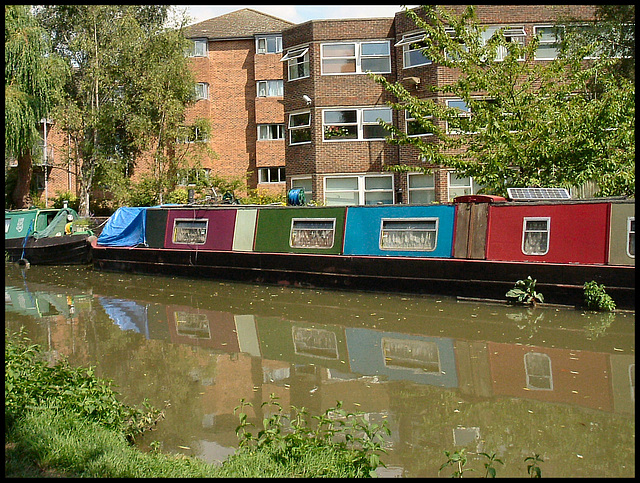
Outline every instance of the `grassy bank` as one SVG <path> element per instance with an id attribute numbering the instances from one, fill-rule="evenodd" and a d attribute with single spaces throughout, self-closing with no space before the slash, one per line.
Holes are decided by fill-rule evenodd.
<path id="1" fill-rule="evenodd" d="M 383 428 L 368 425 L 358 415 L 348 414 L 337 407 L 318 417 L 313 429 L 308 425 L 302 409 L 292 423 L 293 431 L 285 434 L 279 410 L 265 421 L 263 429 L 253 434 L 244 414 L 239 412 L 239 450 L 219 467 L 196 458 L 157 452 L 142 452 L 134 445 L 136 436 L 150 429 L 162 419 L 162 412 L 143 403 L 142 407 L 133 407 L 121 404 L 109 381 L 96 378 L 91 368 L 71 368 L 64 362 L 47 365 L 38 346 L 31 344 L 29 340 L 15 334 L 5 334 L 5 476 L 14 477 L 341 477 L 368 477 L 381 463 L 378 454 L 381 450 L 379 434 Z M 276 400 L 268 403 L 281 410 Z M 239 407 L 240 412 L 247 404 L 243 402 Z"/>

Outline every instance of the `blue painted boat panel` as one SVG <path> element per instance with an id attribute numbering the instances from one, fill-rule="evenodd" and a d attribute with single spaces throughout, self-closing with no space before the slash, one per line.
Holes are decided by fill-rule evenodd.
<path id="1" fill-rule="evenodd" d="M 345 232 L 344 255 L 402 256 L 407 257 L 443 257 L 448 258 L 452 256 L 455 209 L 453 205 L 392 205 L 388 206 L 368 206 L 348 207 Z M 422 219 L 437 219 L 438 226 L 436 244 L 435 249 L 430 251 L 420 250 L 390 250 L 381 248 L 381 229 L 383 220 Z"/>

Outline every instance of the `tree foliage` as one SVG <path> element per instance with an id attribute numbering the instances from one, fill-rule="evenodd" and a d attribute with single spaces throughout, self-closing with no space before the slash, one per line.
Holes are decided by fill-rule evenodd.
<path id="1" fill-rule="evenodd" d="M 398 110 L 407 110 L 424 128 L 433 133 L 438 142 L 433 142 L 433 137 L 410 137 L 402 129 L 383 123 L 392 133 L 391 143 L 414 145 L 430 166 L 444 166 L 455 169 L 464 176 L 472 176 L 488 193 L 506 194 L 506 187 L 547 186 L 570 188 L 591 181 L 597 182 L 600 195 L 633 195 L 635 190 L 635 88 L 631 81 L 617 74 L 615 67 L 619 59 L 604 56 L 586 61 L 584 57 L 593 53 L 584 48 L 564 49 L 555 61 L 534 61 L 540 38 L 533 38 L 526 45 L 507 41 L 502 28 L 482 42 L 482 33 L 487 29 L 479 24 L 473 6 L 468 6 L 462 15 L 454 15 L 440 7 L 424 6 L 422 17 L 410 9 L 405 12 L 425 32 L 423 53 L 437 65 L 453 69 L 460 74 L 449 84 L 431 87 L 430 97 L 417 98 L 399 82 L 392 83 L 379 75 L 372 76 L 398 99 L 391 107 Z M 437 100 L 437 96 L 462 98 L 472 114 L 464 117 L 460 109 L 446 106 Z M 395 166 L 396 170 L 426 170 L 418 167 Z M 499 48 L 504 53 L 503 60 L 495 60 Z"/>
<path id="2" fill-rule="evenodd" d="M 27 207 L 32 168 L 33 149 L 41 139 L 39 129 L 41 119 L 47 118 L 51 109 L 56 103 L 60 85 L 65 73 L 56 56 L 50 55 L 49 40 L 46 31 L 39 26 L 28 5 L 5 5 L 5 157 L 17 159 L 19 176 L 13 198 L 13 204 L 19 208 Z"/>
<path id="3" fill-rule="evenodd" d="M 150 151 L 156 160 L 162 155 L 166 156 L 178 125 L 184 122 L 184 109 L 194 101 L 194 82 L 184 54 L 187 41 L 182 30 L 186 19 L 174 18 L 172 26 L 165 26 L 172 16 L 168 5 L 149 6 L 129 5 L 47 5 L 39 7 L 38 16 L 42 23 L 52 34 L 56 50 L 67 62 L 74 73 L 65 87 L 66 101 L 55 113 L 55 118 L 73 141 L 77 161 L 81 166 L 81 213 L 88 214 L 89 194 L 95 186 L 95 178 L 103 175 L 105 171 L 120 170 L 122 181 L 132 174 L 136 161 L 142 153 Z"/>

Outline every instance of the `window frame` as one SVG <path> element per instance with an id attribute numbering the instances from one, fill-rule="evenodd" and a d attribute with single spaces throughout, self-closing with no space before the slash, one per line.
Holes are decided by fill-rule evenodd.
<path id="1" fill-rule="evenodd" d="M 257 124 L 257 141 L 278 141 L 285 140 L 285 131 L 284 124 L 278 123 L 264 123 L 260 124 Z M 269 136 L 273 133 L 271 128 L 275 126 L 276 130 L 276 133 L 281 135 L 281 137 L 262 137 L 262 132 L 263 128 L 267 128 Z"/>
<path id="2" fill-rule="evenodd" d="M 526 381 L 527 388 L 532 390 L 549 391 L 553 391 L 553 380 L 552 363 L 551 359 L 548 354 L 537 352 L 528 352 L 523 355 L 524 362 Z M 531 356 L 544 356 L 548 362 L 549 376 L 536 374 L 535 376 L 539 378 L 547 378 L 549 383 L 549 387 L 541 387 L 533 385 L 530 380 L 529 366 L 527 363 L 527 359 Z"/>
<path id="3" fill-rule="evenodd" d="M 205 82 L 196 82 L 195 90 L 196 94 L 195 95 L 195 99 L 196 101 L 203 100 L 209 100 L 209 83 Z M 201 95 L 199 89 L 201 86 L 204 92 L 204 95 Z"/>
<path id="4" fill-rule="evenodd" d="M 627 218 L 627 240 L 626 247 L 627 255 L 631 258 L 635 258 L 635 216 Z M 633 240 L 633 254 L 630 249 L 632 245 Z"/>
<path id="5" fill-rule="evenodd" d="M 189 50 L 189 57 L 208 57 L 208 38 L 198 38 L 196 39 L 190 39 L 193 44 Z M 198 50 L 196 46 L 199 44 L 204 44 L 203 54 L 198 54 Z"/>
<path id="6" fill-rule="evenodd" d="M 258 167 L 258 184 L 276 184 L 286 182 L 286 174 L 284 166 L 275 166 L 271 167 Z M 275 181 L 271 179 L 272 170 L 277 170 L 278 176 L 279 179 L 275 180 Z M 266 180 L 264 180 L 264 173 L 266 173 Z"/>
<path id="7" fill-rule="evenodd" d="M 413 193 L 420 192 L 426 192 L 431 193 L 432 200 L 428 203 L 432 203 L 436 201 L 435 186 L 435 178 L 434 174 L 416 173 L 407 173 L 408 204 L 425 204 L 423 203 L 415 203 L 412 199 Z M 430 177 L 432 181 L 433 187 L 411 187 L 411 178 L 421 176 Z"/>
<path id="8" fill-rule="evenodd" d="M 289 49 L 286 53 L 280 60 L 282 62 L 287 62 L 287 82 L 310 77 L 309 45 L 305 47 L 297 47 L 294 49 Z M 293 77 L 291 77 L 292 67 L 299 71 L 301 65 L 304 75 Z M 298 61 L 298 59 L 302 59 L 302 61 Z"/>
<path id="9" fill-rule="evenodd" d="M 482 186 L 475 181 L 473 177 L 469 176 L 459 177 L 455 171 L 448 171 L 447 176 L 447 198 L 450 202 L 457 196 L 461 195 L 451 196 L 451 188 L 452 190 L 451 177 L 452 175 L 458 178 L 469 178 L 469 185 L 464 185 L 455 186 L 454 189 L 459 188 L 464 188 L 468 187 L 470 190 L 470 194 L 476 194 Z"/>
<path id="10" fill-rule="evenodd" d="M 309 110 L 307 111 L 302 111 L 289 114 L 289 120 L 287 125 L 289 134 L 289 146 L 307 144 L 311 143 L 311 111 Z M 309 140 L 300 142 L 292 142 L 292 136 L 293 132 L 299 130 L 309 130 Z M 292 118 L 296 116 L 305 115 L 303 114 L 308 114 L 308 124 L 303 124 L 295 126 L 291 126 Z"/>
<path id="11" fill-rule="evenodd" d="M 402 36 L 401 40 L 394 44 L 394 47 L 402 47 L 403 65 L 403 69 L 407 69 L 421 66 L 430 65 L 434 62 L 421 53 L 424 47 L 414 48 L 410 48 L 415 45 L 423 43 L 426 32 L 422 31 L 423 32 L 406 33 Z M 424 62 L 408 65 L 407 59 L 410 58 L 412 52 L 420 52 L 421 56 L 426 62 Z"/>
<path id="12" fill-rule="evenodd" d="M 409 123 L 412 122 L 417 124 L 421 129 L 422 127 L 418 122 L 415 117 L 412 117 L 412 115 L 409 111 L 405 109 L 405 131 L 408 137 L 432 136 L 435 134 L 432 132 L 427 132 L 415 134 L 409 134 Z M 433 120 L 433 116 L 430 115 L 425 118 Z"/>
<path id="13" fill-rule="evenodd" d="M 282 52 L 282 34 L 270 34 L 268 35 L 257 35 L 255 39 L 255 44 L 256 54 L 260 55 L 269 54 L 277 54 Z M 275 51 L 268 51 L 269 44 L 268 40 L 275 39 Z M 264 50 L 260 46 L 260 42 L 264 40 Z"/>
<path id="14" fill-rule="evenodd" d="M 275 97 L 283 97 L 284 91 L 284 83 L 283 79 L 273 79 L 269 80 L 260 80 L 256 81 L 256 97 L 260 98 Z M 271 87 L 272 83 L 276 83 L 276 86 L 280 86 L 276 90 L 281 93 L 277 94 L 270 94 L 272 91 Z M 261 96 L 261 85 L 265 86 L 264 90 L 265 94 Z"/>
<path id="15" fill-rule="evenodd" d="M 209 218 L 201 218 L 197 219 L 191 218 L 176 218 L 173 220 L 172 241 L 173 244 L 188 245 L 205 245 L 207 241 Z M 177 234 L 178 222 L 189 222 L 193 223 L 198 222 L 204 222 L 204 241 L 200 242 L 186 241 L 177 241 L 176 236 Z M 198 229 L 195 226 L 194 229 Z"/>
<path id="16" fill-rule="evenodd" d="M 483 45 L 485 45 L 494 34 L 501 29 L 503 29 L 503 35 L 508 42 L 514 42 L 518 43 L 522 46 L 524 46 L 526 42 L 526 31 L 523 25 L 512 26 L 510 25 L 488 25 L 481 35 Z M 496 57 L 492 60 L 502 63 L 508 54 L 508 50 L 503 46 L 499 46 L 496 52 Z M 524 54 L 516 59 L 520 62 L 525 60 Z M 508 40 L 510 39 L 522 39 L 520 40 Z M 492 33 L 487 36 L 488 32 Z M 518 32 L 511 32 L 509 31 L 517 31 Z"/>
<path id="17" fill-rule="evenodd" d="M 376 118 L 376 122 L 370 121 L 364 121 L 364 115 L 365 111 L 383 111 L 389 113 L 390 118 L 390 122 L 393 122 L 393 112 L 392 108 L 384 107 L 350 107 L 346 108 L 332 108 L 322 109 L 322 142 L 339 142 L 362 141 L 384 141 L 386 137 L 376 137 L 370 138 L 364 137 L 365 130 L 365 126 L 380 126 Z M 349 127 L 354 125 L 356 129 L 356 138 L 333 139 L 326 137 L 328 128 L 335 127 Z M 329 124 L 325 122 L 325 114 L 331 112 L 346 112 L 355 110 L 356 116 L 355 122 L 333 122 Z M 391 134 L 389 131 L 387 136 Z"/>
<path id="18" fill-rule="evenodd" d="M 445 101 L 445 105 L 449 108 L 454 108 L 450 106 L 450 102 L 463 102 L 467 110 L 456 108 L 460 110 L 459 118 L 470 118 L 472 114 L 471 108 L 463 99 L 459 98 L 446 98 Z M 446 134 L 451 135 L 455 135 L 474 134 L 471 132 L 465 131 L 461 129 L 450 129 L 448 120 L 446 123 Z"/>
<path id="19" fill-rule="evenodd" d="M 556 59 L 558 54 L 559 46 L 561 39 L 559 40 L 555 34 L 555 33 L 555 29 L 559 27 L 563 31 L 565 26 L 557 26 L 549 24 L 542 24 L 540 25 L 533 25 L 533 34 L 535 38 L 538 34 L 539 29 L 550 29 L 554 30 L 553 32 L 555 40 L 551 41 L 543 41 L 542 37 L 536 50 L 534 54 L 534 60 L 541 61 L 552 61 Z M 556 54 L 552 57 L 539 57 L 539 51 L 540 47 L 544 45 L 556 45 Z"/>
<path id="20" fill-rule="evenodd" d="M 409 218 L 381 218 L 379 245 L 379 249 L 383 251 L 423 252 L 431 252 L 436 250 L 438 241 L 439 217 L 411 217 Z M 388 224 L 398 223 L 425 222 L 434 223 L 434 228 L 421 230 L 416 228 L 396 229 L 387 228 L 386 233 L 392 232 L 394 231 L 399 232 L 401 231 L 406 234 L 421 231 L 433 233 L 433 248 L 416 247 L 412 248 L 392 247 L 385 248 L 383 245 L 383 241 L 385 233 L 385 222 L 391 222 Z"/>
<path id="21" fill-rule="evenodd" d="M 194 125 L 183 125 L 178 128 L 178 135 L 176 140 L 178 144 L 186 144 L 202 142 L 204 143 L 208 142 L 208 135 L 203 138 L 199 138 L 199 128 Z M 180 138 L 180 130 L 186 130 L 189 129 L 188 136 L 187 138 L 184 137 Z M 193 133 L 193 139 L 191 139 L 191 133 Z"/>
<path id="22" fill-rule="evenodd" d="M 549 253 L 550 238 L 550 217 L 523 217 L 522 242 L 521 249 L 523 254 L 529 256 L 543 256 Z M 527 233 L 546 233 L 546 247 L 544 251 L 540 253 L 535 252 L 529 253 L 525 250 L 526 243 L 527 239 Z M 527 221 L 546 221 L 546 230 L 527 230 Z"/>
<path id="23" fill-rule="evenodd" d="M 325 206 L 373 206 L 378 204 L 371 203 L 367 205 L 367 194 L 382 193 L 390 193 L 390 203 L 383 204 L 395 204 L 395 180 L 393 174 L 331 174 L 323 177 L 323 193 Z M 327 204 L 327 193 L 350 193 L 357 194 L 357 204 Z M 357 187 L 354 189 L 332 189 L 327 187 L 327 181 L 333 179 L 357 179 Z M 391 187 L 382 189 L 366 189 L 366 178 L 390 178 L 391 182 Z"/>
<path id="24" fill-rule="evenodd" d="M 335 243 L 336 225 L 336 218 L 294 218 L 291 219 L 291 225 L 289 239 L 289 244 L 290 248 L 303 249 L 332 249 Z M 311 246 L 294 245 L 294 235 L 296 222 L 331 222 L 332 226 L 331 231 L 331 242 L 330 246 L 310 245 Z M 297 231 L 304 231 L 319 230 L 322 228 L 298 228 Z"/>
<path id="25" fill-rule="evenodd" d="M 369 40 L 367 41 L 353 41 L 327 42 L 320 44 L 320 57 L 321 75 L 354 75 L 365 74 L 369 72 L 377 74 L 388 74 L 392 72 L 391 59 L 391 46 L 389 40 Z M 338 60 L 341 59 L 354 60 L 354 72 L 325 72 L 325 60 Z M 362 60 L 368 58 L 384 58 L 388 59 L 388 70 L 376 71 L 363 70 L 362 65 Z M 353 45 L 354 55 L 330 56 L 325 56 L 325 47 L 334 46 L 337 45 Z M 377 54 L 375 55 L 362 53 L 362 46 L 368 44 L 386 44 L 388 54 Z"/>
<path id="26" fill-rule="evenodd" d="M 296 176 L 291 178 L 291 189 L 297 189 L 301 188 L 304 189 L 305 198 L 308 200 L 312 199 L 313 193 L 313 180 L 311 176 Z M 295 183 L 301 181 L 308 181 L 308 184 L 310 187 L 309 191 L 305 186 L 294 186 L 294 182 Z"/>

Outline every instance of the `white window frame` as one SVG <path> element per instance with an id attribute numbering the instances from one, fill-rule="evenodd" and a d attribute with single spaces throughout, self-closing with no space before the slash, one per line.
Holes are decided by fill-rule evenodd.
<path id="1" fill-rule="evenodd" d="M 407 173 L 408 204 L 424 204 L 422 203 L 416 203 L 413 199 L 414 193 L 429 193 L 431 199 L 432 198 L 431 202 L 435 202 L 436 197 L 435 194 L 435 178 L 434 174 L 414 173 Z M 432 182 L 432 186 L 430 188 L 429 186 L 411 187 L 411 179 L 419 176 L 430 177 Z"/>
<path id="2" fill-rule="evenodd" d="M 321 44 L 321 75 L 345 75 L 364 74 L 368 72 L 379 74 L 386 74 L 391 73 L 391 52 L 389 40 L 376 40 L 374 41 L 350 42 L 330 42 Z M 354 72 L 325 72 L 325 60 L 340 60 L 354 60 Z M 362 60 L 369 58 L 386 58 L 388 61 L 388 69 L 377 71 L 370 71 L 362 68 Z M 354 55 L 334 56 L 325 56 L 325 48 L 336 45 L 353 45 Z M 364 44 L 386 44 L 388 54 L 367 55 L 362 53 Z"/>
<path id="3" fill-rule="evenodd" d="M 258 183 L 264 184 L 265 183 L 274 184 L 287 182 L 286 181 L 285 167 L 281 166 L 276 166 L 274 167 L 264 167 L 258 168 Z M 277 174 L 277 179 L 272 179 L 272 170 L 276 170 Z"/>
<path id="4" fill-rule="evenodd" d="M 184 126 L 180 126 L 179 129 L 177 139 L 176 141 L 180 144 L 184 144 L 200 142 L 208 142 L 208 137 L 200 138 L 199 134 L 199 130 L 197 126 L 191 125 L 186 125 Z M 186 134 L 186 138 L 184 135 L 181 137 L 181 131 Z M 192 140 L 191 138 L 191 131 L 194 135 Z"/>
<path id="5" fill-rule="evenodd" d="M 287 78 L 288 82 L 309 77 L 310 75 L 309 48 L 308 46 L 288 50 L 286 54 L 281 58 L 280 62 L 287 62 Z M 301 65 L 303 69 L 303 75 L 297 75 L 292 77 L 292 71 L 298 74 L 299 68 Z"/>
<path id="6" fill-rule="evenodd" d="M 524 354 L 524 362 L 527 388 L 532 390 L 549 391 L 553 391 L 553 382 L 552 363 L 551 359 L 548 355 L 544 353 L 534 352 L 528 352 Z M 548 379 L 548 387 L 541 387 L 531 384 L 530 377 L 534 375 L 529 373 L 529 366 L 526 360 L 532 356 L 544 356 L 548 362 L 549 374 L 548 376 L 539 374 L 535 374 L 535 377 L 544 378 Z"/>
<path id="7" fill-rule="evenodd" d="M 627 242 L 626 246 L 627 254 L 630 258 L 635 258 L 635 216 L 627 218 Z M 633 244 L 633 254 L 630 248 Z"/>
<path id="8" fill-rule="evenodd" d="M 447 174 L 447 193 L 449 201 L 453 201 L 455 197 L 461 195 L 452 196 L 451 192 L 452 188 L 451 177 L 452 175 L 458 178 L 469 178 L 469 185 L 455 185 L 452 189 L 464 189 L 468 188 L 471 194 L 476 194 L 482 186 L 475 182 L 472 176 L 462 176 L 458 177 L 456 172 L 449 171 Z"/>
<path id="9" fill-rule="evenodd" d="M 272 80 L 261 80 L 256 82 L 257 97 L 282 97 L 284 89 L 284 81 L 281 79 L 276 79 Z"/>
<path id="10" fill-rule="evenodd" d="M 297 142 L 292 142 L 292 135 L 294 131 L 299 130 L 309 130 L 309 134 L 311 135 L 311 111 L 302 111 L 289 114 L 289 121 L 288 125 L 289 135 L 289 145 L 296 145 L 307 144 L 311 143 L 311 138 L 307 141 Z M 309 118 L 308 123 L 295 126 L 292 126 L 292 118 L 304 114 L 308 114 Z"/>
<path id="11" fill-rule="evenodd" d="M 198 39 L 191 39 L 193 44 L 189 51 L 189 57 L 208 57 L 208 40 L 205 38 Z"/>
<path id="12" fill-rule="evenodd" d="M 442 374 L 441 361 L 439 355 L 439 348 L 436 342 L 417 339 L 397 339 L 386 337 L 381 337 L 380 347 L 385 367 L 396 370 L 400 370 L 409 371 L 415 374 Z M 431 360 L 420 360 L 420 354 L 426 352 L 430 356 L 436 356 Z M 393 349 L 400 349 L 397 352 Z"/>
<path id="13" fill-rule="evenodd" d="M 539 49 L 541 46 L 556 45 L 560 44 L 560 40 L 554 34 L 554 40 L 540 40 L 538 48 L 534 55 L 534 60 L 550 61 L 557 59 L 557 53 L 558 49 L 556 47 L 556 55 L 549 57 L 541 57 L 539 54 Z M 548 25 L 534 25 L 533 30 L 534 37 L 538 35 L 540 29 L 548 29 L 555 30 L 556 26 L 550 24 Z M 560 26 L 561 30 L 564 27 Z"/>
<path id="14" fill-rule="evenodd" d="M 308 176 L 300 176 L 296 177 L 291 177 L 291 189 L 296 189 L 303 188 L 304 190 L 305 198 L 308 200 L 312 199 L 313 193 L 313 184 L 312 177 Z M 301 186 L 300 184 L 304 184 L 306 186 Z M 307 190 L 307 186 L 309 187 Z"/>
<path id="15" fill-rule="evenodd" d="M 507 42 L 519 43 L 523 47 L 525 44 L 526 32 L 524 26 L 491 25 L 481 34 L 482 38 L 482 44 L 485 45 L 488 41 L 498 30 L 503 29 L 503 34 Z M 503 46 L 498 46 L 498 47 L 494 61 L 504 61 L 504 60 L 508 54 L 508 50 Z M 524 55 L 522 55 L 516 60 L 521 61 L 525 60 Z"/>
<path id="16" fill-rule="evenodd" d="M 282 35 L 260 35 L 256 37 L 256 42 L 255 46 L 257 54 L 274 54 L 282 52 Z M 269 40 L 275 40 L 275 50 L 271 51 L 269 49 Z M 261 46 L 262 43 L 265 46 Z"/>
<path id="17" fill-rule="evenodd" d="M 521 248 L 523 254 L 530 256 L 543 256 L 547 254 L 549 250 L 550 238 L 550 217 L 524 217 L 523 221 L 522 240 L 522 244 Z M 534 234 L 537 233 L 542 233 L 546 234 L 546 246 L 543 252 L 536 252 L 532 251 L 528 252 L 525 248 L 528 234 Z M 527 230 L 527 223 L 530 221 L 535 222 L 546 221 L 546 230 Z"/>
<path id="18" fill-rule="evenodd" d="M 279 123 L 267 123 L 263 124 L 257 124 L 257 141 L 266 141 L 283 140 L 285 139 L 284 132 L 284 125 Z M 276 135 L 280 137 L 272 137 L 273 133 L 273 126 L 275 126 Z M 266 132 L 266 138 L 264 135 Z"/>
<path id="19" fill-rule="evenodd" d="M 380 250 L 393 251 L 418 251 L 422 252 L 429 251 L 435 251 L 437 247 L 438 236 L 439 220 L 437 217 L 426 217 L 422 218 L 381 218 L 379 246 Z M 384 243 L 385 235 L 389 236 L 393 232 L 403 234 L 405 238 L 409 235 L 413 237 L 415 232 L 420 232 L 433 233 L 433 246 L 429 248 L 415 246 L 411 248 L 395 247 L 383 247 Z M 404 222 L 408 223 L 415 222 L 425 222 L 434 223 L 433 229 L 429 228 L 422 229 L 414 228 L 395 229 L 390 226 L 385 229 L 385 221 L 390 225 Z"/>
<path id="20" fill-rule="evenodd" d="M 422 128 L 422 126 L 418 124 L 416 118 L 411 116 L 413 115 L 407 110 L 405 110 L 405 131 L 409 137 L 431 136 L 435 134 L 431 132 L 427 132 L 415 134 L 409 134 L 409 122 L 413 122 L 417 124 Z M 426 116 L 427 119 L 433 119 L 433 116 Z"/>
<path id="21" fill-rule="evenodd" d="M 173 222 L 173 226 L 172 241 L 173 244 L 194 245 L 202 245 L 206 244 L 207 237 L 208 231 L 208 226 L 209 220 L 206 218 L 202 219 L 184 218 L 175 218 Z M 187 241 L 177 241 L 176 237 L 177 235 L 178 226 L 179 222 L 185 222 L 196 223 L 200 224 L 204 223 L 204 240 L 199 242 Z M 193 230 L 197 230 L 202 228 L 192 227 Z"/>
<path id="22" fill-rule="evenodd" d="M 450 98 L 445 100 L 447 107 L 451 107 L 450 103 L 456 102 L 460 102 L 464 103 L 466 109 L 457 108 L 460 110 L 460 114 L 458 114 L 458 117 L 465 118 L 463 117 L 470 118 L 472 114 L 471 109 L 462 98 Z M 452 130 L 449 128 L 449 124 L 447 121 L 446 126 L 446 133 L 451 135 L 472 134 L 472 133 L 456 129 Z"/>
<path id="23" fill-rule="evenodd" d="M 420 66 L 428 65 L 432 64 L 432 60 L 427 58 L 424 54 L 422 54 L 423 47 L 415 47 L 418 45 L 424 43 L 424 38 L 427 33 L 423 31 L 421 32 L 417 32 L 405 34 L 402 36 L 401 40 L 394 45 L 394 47 L 402 47 L 403 51 L 403 69 L 407 69 Z M 412 63 L 408 62 L 412 59 L 412 52 L 420 52 L 421 56 L 424 61 L 416 63 Z"/>
<path id="24" fill-rule="evenodd" d="M 365 121 L 365 112 L 376 111 L 385 112 L 389 114 L 388 122 L 392 122 L 393 118 L 392 109 L 387 107 L 350 107 L 348 108 L 331 108 L 322 110 L 322 124 L 323 142 L 338 142 L 361 141 L 374 141 L 385 140 L 386 136 L 382 137 L 366 138 L 364 136 L 365 126 L 380 126 L 377 120 L 382 118 L 378 118 L 374 121 Z M 331 127 L 346 127 L 356 127 L 356 138 L 338 139 L 325 139 L 325 129 Z M 340 112 L 343 111 L 356 111 L 356 122 L 346 122 L 342 123 L 338 122 L 326 123 L 326 113 L 333 112 Z"/>
<path id="25" fill-rule="evenodd" d="M 455 40 L 459 38 L 457 36 L 454 28 L 445 28 L 445 33 L 451 37 L 451 39 Z M 449 53 L 445 47 L 444 52 L 446 59 L 452 62 L 457 62 L 458 60 L 459 59 L 454 59 Z M 468 52 L 469 48 L 465 44 L 461 42 L 462 47 L 463 45 L 463 50 Z"/>
<path id="26" fill-rule="evenodd" d="M 329 249 L 333 248 L 335 241 L 336 222 L 336 218 L 292 218 L 291 223 L 290 235 L 289 240 L 289 244 L 291 248 L 300 248 L 323 249 Z M 330 230 L 331 230 L 331 243 L 329 246 L 315 245 L 311 245 L 307 246 L 299 244 L 294 244 L 294 230 L 296 222 L 331 222 L 332 226 Z M 313 231 L 318 231 L 318 228 L 312 229 L 298 228 L 298 231 L 306 231 L 304 230 Z"/>
<path id="27" fill-rule="evenodd" d="M 195 99 L 196 101 L 201 100 L 209 100 L 209 84 L 205 82 L 197 82 L 195 86 Z"/>
<path id="28" fill-rule="evenodd" d="M 325 176 L 323 180 L 324 194 L 324 204 L 330 206 L 356 206 L 367 205 L 367 194 L 386 193 L 390 194 L 389 198 L 391 202 L 386 204 L 395 204 L 395 199 L 394 178 L 393 174 L 343 174 L 341 175 L 335 175 Z M 357 204 L 347 204 L 327 202 L 327 193 L 346 193 L 357 194 Z M 332 189 L 327 187 L 327 181 L 331 179 L 346 179 L 344 178 L 357 179 L 357 188 L 353 189 Z M 391 178 L 391 188 L 382 188 L 366 189 L 366 180 L 371 178 Z M 372 202 L 368 205 L 374 205 Z"/>

